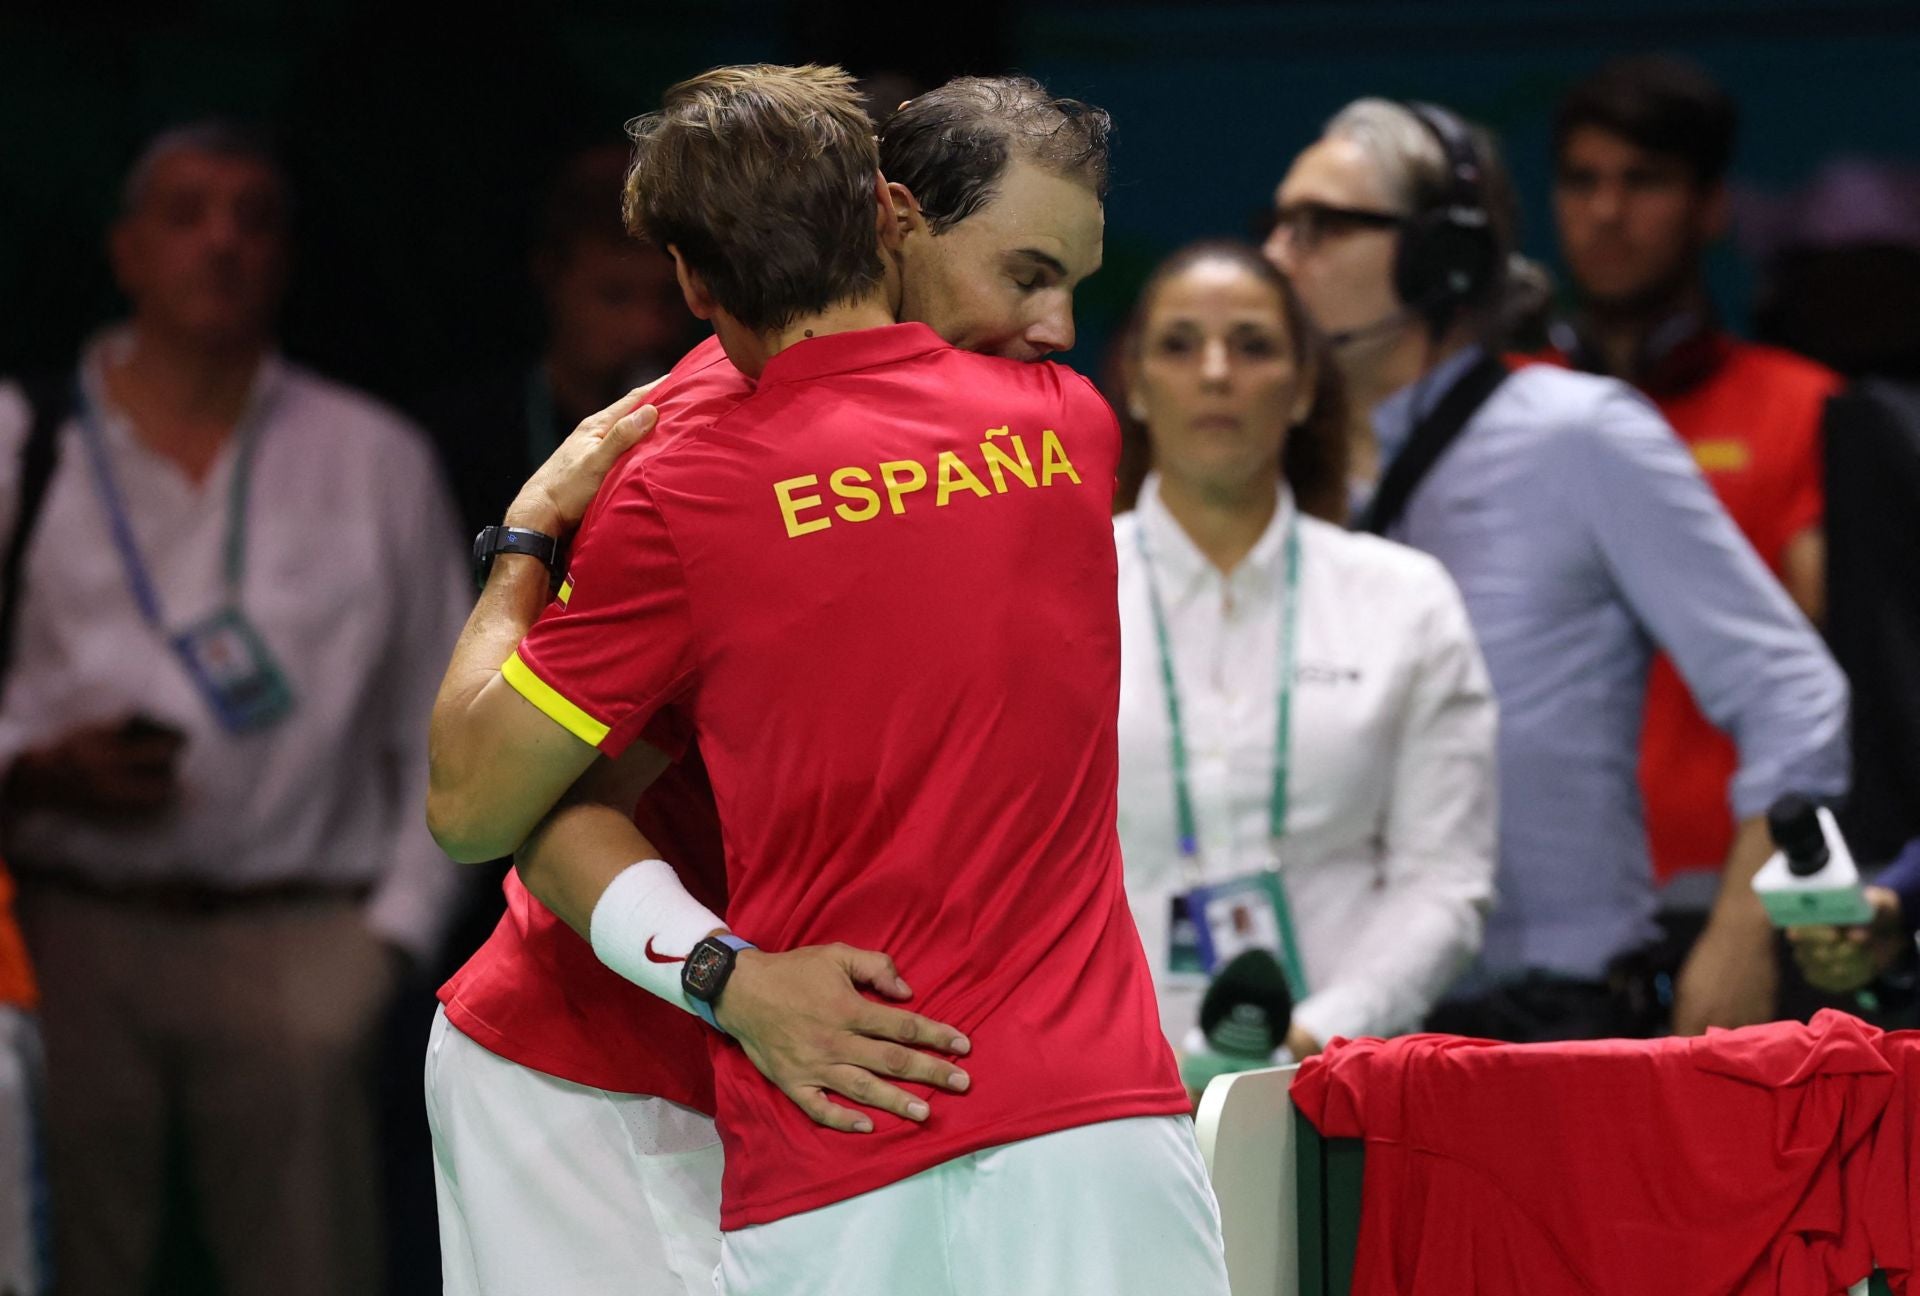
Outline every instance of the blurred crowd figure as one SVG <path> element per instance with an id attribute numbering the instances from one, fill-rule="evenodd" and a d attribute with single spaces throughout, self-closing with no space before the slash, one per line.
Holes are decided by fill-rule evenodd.
<path id="1" fill-rule="evenodd" d="M 1313 1054 L 1334 1037 L 1434 1029 L 1522 1041 L 1691 1032 L 1813 1011 L 1819 993 L 1902 1003 L 1920 923 L 1920 845 L 1874 888 L 1870 929 L 1797 932 L 1786 960 L 1749 886 L 1771 848 L 1761 815 L 1788 790 L 1839 802 L 1863 865 L 1884 865 L 1920 834 L 1920 582 L 1920 182 L 1885 169 L 1840 165 L 1788 200 L 1732 194 L 1736 107 L 1700 69 L 1665 57 L 1615 61 L 1569 89 L 1553 122 L 1553 209 L 1571 309 L 1554 316 L 1542 273 L 1517 255 L 1512 188 L 1491 135 L 1442 107 L 1363 97 L 1343 107 L 1273 183 L 1274 231 L 1263 247 L 1201 242 L 1162 261 L 1141 292 L 1110 390 L 1128 437 L 1115 525 L 1122 638 L 1120 823 L 1130 898 L 1160 995 L 1163 1027 L 1195 1090 L 1221 1070 Z M 408 395 L 420 424 L 286 359 L 273 346 L 288 253 L 288 180 L 254 133 L 209 123 L 160 134 L 132 167 L 107 250 L 130 308 L 61 373 L 0 383 L 0 843 L 18 888 L 19 942 L 0 871 L 0 1292 L 141 1292 L 160 1244 L 170 1149 L 179 1146 L 211 1263 L 232 1295 L 381 1289 L 375 1067 L 417 1069 L 431 1003 L 384 1061 L 376 1032 L 406 975 L 463 955 L 501 906 L 434 849 L 423 824 L 427 708 L 471 598 L 460 550 L 580 420 L 669 368 L 699 336 L 667 257 L 628 239 L 618 210 L 626 147 L 591 147 L 562 160 L 542 203 L 527 267 L 546 325 L 538 356 Z M 1294 1006 L 1289 1029 L 1224 1062 L 1200 1005 L 1234 938 L 1213 908 L 1223 900 L 1277 955 Z M 1703 256 L 1736 223 L 1763 265 L 1759 344 L 1731 334 L 1704 287 Z M 1037 353 L 1072 344 L 1064 308 L 1032 336 Z"/>
<path id="2" fill-rule="evenodd" d="M 19 914 L 37 968 L 46 1056 L 45 1127 L 58 1290 L 80 1296 L 144 1290 L 166 1212 L 170 1150 L 180 1146 L 208 1253 L 225 1291 L 335 1293 L 379 1283 L 383 1224 L 373 1110 L 375 1038 L 402 972 L 436 952 L 461 881 L 422 823 L 428 707 L 468 604 L 451 505 L 426 438 L 387 408 L 279 356 L 272 339 L 287 259 L 288 183 L 257 137 L 227 126 L 201 124 L 161 134 L 133 166 L 108 248 L 131 315 L 101 332 L 59 381 L 0 390 L 0 521 L 18 551 L 13 653 L 0 716 L 7 859 L 19 882 Z"/>
<path id="3" fill-rule="evenodd" d="M 578 423 L 633 388 L 663 375 L 703 333 L 683 303 L 671 260 L 627 235 L 617 201 L 628 160 L 627 146 L 617 143 L 589 147 L 566 158 L 551 182 L 539 210 L 528 270 L 541 307 L 543 344 L 540 354 L 491 372 L 462 375 L 458 383 L 426 392 L 413 404 L 418 417 L 433 433 L 450 474 L 468 539 L 484 525 L 498 522 L 520 485 Z"/>

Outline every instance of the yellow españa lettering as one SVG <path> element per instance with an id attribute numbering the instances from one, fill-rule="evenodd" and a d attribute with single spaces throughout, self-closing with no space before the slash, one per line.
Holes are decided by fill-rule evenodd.
<path id="1" fill-rule="evenodd" d="M 872 519 L 879 513 L 879 493 L 863 486 L 852 485 L 854 481 L 871 482 L 873 476 L 864 469 L 850 466 L 838 469 L 831 474 L 830 483 L 836 495 L 844 499 L 857 499 L 865 501 L 856 509 L 843 504 L 835 506 L 835 512 L 846 522 L 860 522 Z"/>
<path id="2" fill-rule="evenodd" d="M 897 516 L 905 512 L 903 497 L 912 492 L 924 489 L 928 479 L 925 467 L 915 460 L 885 461 L 878 466 L 886 491 L 891 512 Z"/>
<path id="3" fill-rule="evenodd" d="M 1042 447 L 1043 451 L 1041 477 L 1042 485 L 1050 485 L 1055 474 L 1065 475 L 1076 484 L 1080 484 L 1080 479 L 1067 457 L 1057 434 L 1049 428 L 1043 432 Z"/>
<path id="4" fill-rule="evenodd" d="M 774 488 L 789 538 L 793 538 L 829 527 L 832 519 L 822 517 L 801 523 L 797 516 L 800 510 L 820 506 L 823 499 L 817 494 L 797 496 L 793 493 L 798 489 L 818 485 L 817 475 L 804 475 L 775 483 Z"/>
<path id="5" fill-rule="evenodd" d="M 993 444 L 994 437 L 1009 436 L 1009 428 L 989 429 L 981 446 L 984 462 L 994 481 L 996 493 L 1004 494 L 1007 489 L 1002 469 L 1011 472 L 1026 486 L 1035 487 L 1038 481 L 1020 436 L 1012 436 L 1011 443 L 1018 457 L 1017 461 L 1007 455 L 1003 448 Z"/>
<path id="6" fill-rule="evenodd" d="M 946 507 L 951 495 L 959 490 L 967 490 L 980 497 L 987 497 L 990 493 L 985 485 L 953 451 L 944 451 L 939 455 L 936 507 Z"/>
<path id="7" fill-rule="evenodd" d="M 898 516 L 908 512 L 908 497 L 934 485 L 936 508 L 944 508 L 960 493 L 986 499 L 1009 493 L 1009 479 L 1029 489 L 1050 488 L 1058 477 L 1079 486 L 1082 480 L 1056 431 L 1047 428 L 1041 432 L 1040 461 L 1037 466 L 1020 436 L 1003 426 L 986 430 L 977 466 L 956 450 L 941 450 L 930 464 L 911 459 L 879 462 L 873 470 L 849 464 L 826 474 L 831 494 L 838 502 L 829 507 L 819 490 L 820 474 L 805 474 L 774 483 L 774 490 L 787 535 L 791 539 L 830 528 L 836 518 L 845 523 L 867 522 L 881 516 L 883 493 L 888 514 Z"/>

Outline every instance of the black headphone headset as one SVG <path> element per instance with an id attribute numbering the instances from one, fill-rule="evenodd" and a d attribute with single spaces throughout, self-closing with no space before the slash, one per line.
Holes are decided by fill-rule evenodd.
<path id="1" fill-rule="evenodd" d="M 1436 138 L 1446 158 L 1446 184 L 1437 204 L 1427 204 L 1406 220 L 1401 232 L 1393 270 L 1395 290 L 1405 309 L 1427 319 L 1438 333 L 1462 307 L 1485 296 L 1501 267 L 1498 246 L 1484 194 L 1484 169 L 1480 152 L 1466 123 L 1449 111 L 1431 103 L 1407 102 L 1402 105 Z"/>

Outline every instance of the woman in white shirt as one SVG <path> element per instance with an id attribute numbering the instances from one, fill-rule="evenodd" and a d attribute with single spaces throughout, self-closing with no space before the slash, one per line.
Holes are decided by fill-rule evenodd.
<path id="1" fill-rule="evenodd" d="M 1177 1051 L 1193 1051 L 1207 975 L 1200 968 L 1215 927 L 1180 922 L 1174 908 L 1196 886 L 1229 886 L 1254 899 L 1256 930 L 1295 935 L 1275 941 L 1297 1001 L 1285 1045 L 1297 1057 L 1317 1052 L 1330 1038 L 1412 1031 L 1477 950 L 1492 890 L 1495 838 L 1495 702 L 1458 593 L 1439 563 L 1423 553 L 1336 524 L 1345 503 L 1343 410 L 1335 371 L 1283 278 L 1249 246 L 1204 242 L 1174 254 L 1145 285 L 1128 345 L 1125 377 L 1132 450 L 1122 470 L 1122 500 L 1137 484 L 1137 507 L 1116 518 L 1122 643 L 1119 819 L 1131 906 L 1155 972 L 1164 1028 Z"/>

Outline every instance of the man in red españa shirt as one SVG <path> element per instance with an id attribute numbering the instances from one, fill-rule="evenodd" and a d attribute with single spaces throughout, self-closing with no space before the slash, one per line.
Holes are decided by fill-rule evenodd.
<path id="1" fill-rule="evenodd" d="M 426 1098 L 434 1145 L 443 1265 L 448 1295 L 541 1289 L 563 1271 L 572 1296 L 702 1296 L 719 1253 L 720 1156 L 704 1024 L 607 968 L 583 938 L 605 881 L 636 858 L 668 861 L 703 904 L 716 906 L 725 886 L 718 818 L 698 750 L 690 749 L 639 796 L 616 776 L 583 789 L 603 800 L 570 807 L 531 840 L 506 880 L 507 910 L 491 938 L 447 984 L 428 1048 Z M 1073 345 L 1072 292 L 1100 261 L 1099 205 L 1105 174 L 1105 114 L 1080 102 L 1057 99 L 1031 78 L 958 78 L 901 106 L 879 131 L 879 151 L 900 236 L 901 318 L 923 322 L 957 347 L 1029 361 Z M 788 977 L 765 1013 L 792 1025 L 764 1063 L 781 1087 L 821 1119 L 844 1129 L 855 1114 L 826 1100 L 831 1091 L 904 1115 L 916 1100 L 882 1077 L 959 1075 L 933 1056 L 909 1056 L 896 1045 L 950 1040 L 953 1029 L 861 996 L 855 982 L 886 992 L 894 975 L 882 954 L 842 948 L 843 968 L 821 968 L 818 982 Z M 579 522 L 603 476 L 634 430 L 635 396 L 588 420 L 524 489 L 506 521 L 564 538 Z M 743 400 L 753 387 L 709 338 L 649 392 L 665 423 L 639 452 L 645 454 Z M 533 573 L 538 599 L 494 621 L 499 661 L 519 642 L 545 601 L 545 573 Z M 592 841 L 596 813 L 625 830 L 596 874 Z M 505 556 L 501 578 L 535 560 Z M 651 845 L 632 837 L 630 816 Z"/>
<path id="2" fill-rule="evenodd" d="M 642 129 L 628 195 L 640 229 L 674 255 L 689 300 L 759 389 L 729 415 L 620 466 L 577 545 L 562 597 L 501 669 L 486 663 L 472 622 L 436 709 L 431 823 L 454 855 L 476 859 L 518 846 L 601 752 L 617 759 L 638 737 L 667 750 L 697 734 L 727 837 L 730 934 L 654 860 L 619 870 L 591 908 L 592 945 L 605 963 L 739 1037 L 712 1049 L 726 1151 L 723 1265 L 729 1292 L 1225 1292 L 1218 1227 L 1123 896 L 1113 823 L 1117 650 L 1109 512 L 1118 428 L 1091 386 L 1065 370 L 968 356 L 919 325 L 890 325 L 902 291 L 886 262 L 899 240 L 868 132 L 845 80 L 817 70 L 724 69 L 679 86 Z M 824 1128 L 763 1078 L 769 1042 L 754 1031 L 753 987 L 818 968 L 824 940 L 889 950 L 922 984 L 922 1006 L 971 1038 L 966 1093 L 851 1118 L 859 1139 Z"/>

